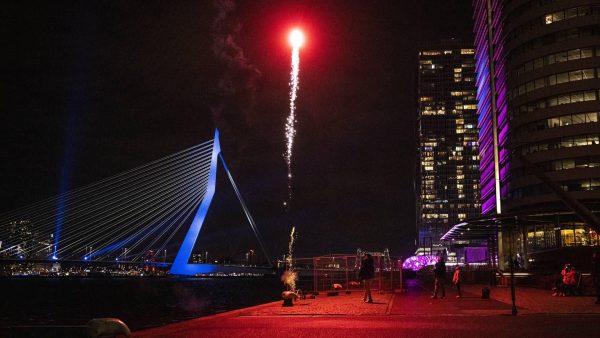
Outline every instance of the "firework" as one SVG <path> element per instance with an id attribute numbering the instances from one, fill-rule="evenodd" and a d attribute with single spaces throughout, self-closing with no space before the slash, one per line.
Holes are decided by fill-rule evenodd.
<path id="1" fill-rule="evenodd" d="M 293 248 L 295 240 L 297 235 L 295 231 L 295 227 L 292 227 L 290 236 L 290 240 L 288 246 L 288 253 L 286 256 L 286 261 L 287 269 L 284 273 L 281 278 L 283 283 L 287 286 L 290 291 L 295 292 L 296 290 L 296 282 L 298 278 L 297 272 L 294 271 L 293 258 Z"/>
<path id="2" fill-rule="evenodd" d="M 286 142 L 286 147 L 285 158 L 287 167 L 288 187 L 288 200 L 291 200 L 292 196 L 292 160 L 294 139 L 296 134 L 295 124 L 296 120 L 295 112 L 296 108 L 296 101 L 299 85 L 299 65 L 300 61 L 299 54 L 299 50 L 304 42 L 304 35 L 300 30 L 294 29 L 289 36 L 289 41 L 292 47 L 292 58 L 290 78 L 290 99 L 289 114 L 286 120 L 285 130 Z M 284 205 L 288 205 L 285 202 Z"/>

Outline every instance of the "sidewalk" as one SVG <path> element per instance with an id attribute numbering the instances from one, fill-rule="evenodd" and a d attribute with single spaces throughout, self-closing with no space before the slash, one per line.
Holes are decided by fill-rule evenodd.
<path id="1" fill-rule="evenodd" d="M 326 296 L 323 292 L 314 299 L 297 300 L 292 307 L 282 307 L 282 301 L 271 303 L 267 305 L 241 310 L 239 316 L 297 316 L 301 315 L 308 316 L 337 315 L 355 316 L 376 315 L 384 315 L 388 314 L 389 307 L 394 296 L 393 294 L 373 294 L 373 303 L 364 303 L 362 300 L 362 293 L 355 291 L 350 294 L 346 294 L 341 291 L 339 296 Z"/>
<path id="2" fill-rule="evenodd" d="M 399 293 L 395 295 L 394 302 L 389 314 L 393 315 L 416 316 L 429 316 L 434 315 L 438 316 L 477 315 L 481 316 L 511 314 L 512 306 L 492 297 L 491 299 L 482 299 L 480 289 L 476 286 L 462 288 L 462 298 L 456 298 L 457 293 L 453 287 L 449 285 L 446 286 L 446 298 L 431 299 L 432 290 L 418 283 L 417 283 L 408 288 L 408 293 Z"/>
<path id="3" fill-rule="evenodd" d="M 600 305 L 595 304 L 596 296 L 579 296 L 557 297 L 552 296 L 552 291 L 528 287 L 516 286 L 515 291 L 515 301 L 519 314 L 600 314 Z M 493 299 L 508 305 L 512 305 L 510 287 L 492 287 L 490 296 Z M 481 295 L 481 290 L 485 285 L 466 285 L 462 288 L 472 294 Z M 450 294 L 455 295 L 455 290 L 451 289 Z"/>
<path id="4" fill-rule="evenodd" d="M 362 292 L 354 291 L 349 295 L 341 291 L 339 296 L 326 296 L 323 292 L 314 299 L 297 300 L 292 307 L 282 307 L 282 300 L 257 306 L 141 331 L 134 333 L 134 337 L 241 337 L 245 338 L 266 336 L 273 337 L 287 337 L 291 336 L 306 337 L 397 337 L 397 329 L 415 333 L 412 338 L 430 336 L 434 331 L 447 335 L 448 330 L 453 333 L 447 336 L 479 336 L 483 333 L 489 337 L 506 337 L 527 335 L 538 336 L 542 329 L 555 336 L 564 328 L 566 334 L 571 324 L 576 324 L 584 337 L 600 319 L 600 305 L 594 305 L 594 297 L 553 297 L 550 291 L 517 286 L 516 293 L 517 316 L 511 316 L 510 288 L 496 287 L 491 288 L 491 299 L 481 299 L 481 285 L 463 285 L 463 298 L 455 298 L 456 292 L 452 285 L 446 285 L 446 299 L 430 299 L 432 289 L 415 281 L 409 281 L 408 293 L 373 293 L 374 304 L 362 303 Z M 486 333 L 493 330 L 492 336 Z"/>

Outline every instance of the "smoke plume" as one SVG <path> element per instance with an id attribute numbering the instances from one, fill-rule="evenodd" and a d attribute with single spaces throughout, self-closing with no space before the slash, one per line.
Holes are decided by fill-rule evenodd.
<path id="1" fill-rule="evenodd" d="M 235 3 L 230 0 L 215 0 L 213 3 L 217 10 L 217 15 L 212 25 L 212 36 L 213 40 L 212 51 L 222 64 L 223 72 L 217 82 L 217 101 L 211 108 L 214 121 L 223 134 L 222 141 L 223 146 L 227 151 L 236 153 L 228 153 L 228 158 L 236 162 L 246 143 L 243 139 L 251 126 L 251 119 L 249 115 L 255 107 L 257 85 L 261 75 L 260 70 L 247 59 L 242 48 L 234 40 L 241 30 L 241 24 L 230 15 L 237 9 Z"/>

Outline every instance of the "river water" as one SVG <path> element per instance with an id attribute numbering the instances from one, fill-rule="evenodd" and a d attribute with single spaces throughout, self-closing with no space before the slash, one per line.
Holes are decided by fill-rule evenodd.
<path id="1" fill-rule="evenodd" d="M 283 287 L 279 279 L 274 277 L 240 278 L 73 278 L 66 277 L 50 278 L 10 278 L 0 278 L 0 327 L 19 325 L 83 325 L 92 318 L 107 317 L 115 317 L 121 319 L 133 330 L 163 325 L 179 321 L 278 300 Z"/>

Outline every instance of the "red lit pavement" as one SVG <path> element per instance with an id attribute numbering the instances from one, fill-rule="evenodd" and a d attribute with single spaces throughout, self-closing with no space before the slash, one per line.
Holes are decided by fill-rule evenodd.
<path id="1" fill-rule="evenodd" d="M 363 303 L 359 292 L 331 297 L 320 294 L 317 298 L 297 301 L 294 307 L 283 308 L 280 301 L 133 333 L 135 337 L 221 337 L 225 338 L 274 337 L 345 337 L 487 337 L 600 337 L 600 305 L 594 305 L 594 297 L 552 297 L 550 291 L 522 287 L 517 289 L 517 306 L 519 313 L 516 317 L 511 315 L 510 288 L 492 288 L 490 300 L 480 299 L 481 286 L 469 285 L 463 287 L 463 298 L 455 299 L 455 289 L 448 285 L 446 299 L 430 299 L 431 291 L 416 284 L 411 284 L 407 293 L 379 294 L 374 295 L 374 304 Z"/>

